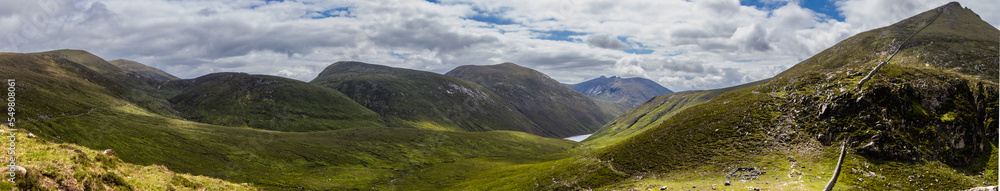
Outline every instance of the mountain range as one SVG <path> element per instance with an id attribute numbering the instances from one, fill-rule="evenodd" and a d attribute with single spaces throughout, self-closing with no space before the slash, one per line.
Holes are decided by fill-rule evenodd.
<path id="1" fill-rule="evenodd" d="M 851 190 L 951 190 L 996 185 L 998 160 L 998 69 L 1000 65 L 1000 31 L 983 21 L 977 14 L 953 2 L 887 26 L 856 34 L 769 79 L 721 89 L 672 92 L 646 79 L 601 78 L 574 85 L 564 85 L 540 72 L 511 63 L 460 66 L 444 74 L 349 61 L 331 63 L 310 83 L 276 76 L 218 72 L 191 79 L 180 79 L 150 66 L 127 60 L 109 61 L 82 50 L 59 50 L 36 53 L 0 53 L 0 79 L 16 79 L 16 127 L 0 127 L 3 132 L 17 135 L 16 165 L 25 169 L 15 182 L 0 181 L 0 189 L 43 190 L 568 190 L 664 190 L 711 189 L 820 190 L 832 177 L 842 145 L 847 153 L 835 188 Z M 594 133 L 581 143 L 559 138 Z"/>

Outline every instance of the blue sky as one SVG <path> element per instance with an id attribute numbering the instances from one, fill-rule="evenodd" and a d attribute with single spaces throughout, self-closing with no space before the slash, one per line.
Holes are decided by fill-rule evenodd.
<path id="1" fill-rule="evenodd" d="M 577 83 L 601 76 L 641 77 L 651 79 L 672 90 L 710 89 L 731 86 L 768 78 L 854 34 L 890 24 L 944 4 L 952 0 L 759 0 L 749 1 L 727 0 L 509 0 L 501 1 L 479 0 L 238 0 L 0 0 L 0 41 L 0 52 L 36 52 L 67 48 L 87 50 L 107 60 L 128 59 L 156 67 L 183 78 L 192 78 L 214 72 L 242 72 L 273 75 L 309 81 L 332 62 L 348 60 L 443 73 L 462 65 L 485 65 L 511 62 L 538 70 L 563 83 Z M 1000 26 L 1000 9 L 995 0 L 960 0 L 993 26 Z"/>

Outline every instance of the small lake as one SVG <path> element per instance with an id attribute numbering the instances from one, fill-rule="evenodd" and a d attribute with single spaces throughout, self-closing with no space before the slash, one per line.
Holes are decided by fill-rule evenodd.
<path id="1" fill-rule="evenodd" d="M 574 141 L 579 142 L 586 139 L 587 138 L 593 134 L 584 134 L 586 135 L 581 135 L 573 136 L 565 138 L 564 139 L 570 140 Z"/>

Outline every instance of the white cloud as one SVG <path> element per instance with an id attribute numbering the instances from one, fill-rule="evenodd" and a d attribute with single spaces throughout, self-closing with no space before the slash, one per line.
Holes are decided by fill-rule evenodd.
<path id="1" fill-rule="evenodd" d="M 798 6 L 798 1 L 772 0 L 765 3 L 785 6 L 762 9 L 740 5 L 738 0 L 660 1 L 625 0 L 579 1 L 575 0 L 443 1 L 439 4 L 416 0 L 359 1 L 354 0 L 265 2 L 261 0 L 191 1 L 185 0 L 40 0 L 36 1 L 0 0 L 0 40 L 0 51 L 33 52 L 67 48 L 88 50 L 107 59 L 126 58 L 154 66 L 184 78 L 192 78 L 212 72 L 236 71 L 284 76 L 308 82 L 330 63 L 342 60 L 352 60 L 442 73 L 460 65 L 512 62 L 539 70 L 564 83 L 576 83 L 603 75 L 649 78 L 675 90 L 719 88 L 767 78 L 853 34 L 890 24 L 946 3 L 942 0 L 897 1 L 887 0 L 839 0 L 836 5 L 846 19 L 842 23 Z M 1000 22 L 1000 11 L 993 0 L 974 0 L 963 3 L 995 26 Z M 491 24 L 467 19 L 473 15 L 488 16 L 515 23 L 508 25 Z M 550 31 L 567 31 L 569 42 L 545 40 L 554 36 Z M 633 49 L 653 52 L 636 55 L 624 51 Z M 325 14 L 339 17 L 314 19 Z"/>

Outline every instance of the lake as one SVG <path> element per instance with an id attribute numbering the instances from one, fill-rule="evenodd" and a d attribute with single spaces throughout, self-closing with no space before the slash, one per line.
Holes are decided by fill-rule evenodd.
<path id="1" fill-rule="evenodd" d="M 570 140 L 574 141 L 579 142 L 586 139 L 587 138 L 593 134 L 584 134 L 586 135 L 581 135 L 573 136 L 565 138 L 564 139 Z"/>

